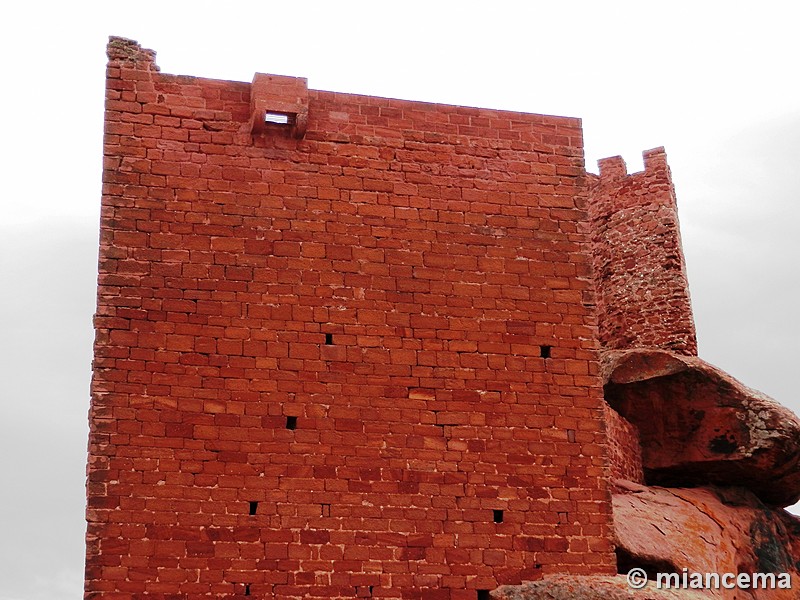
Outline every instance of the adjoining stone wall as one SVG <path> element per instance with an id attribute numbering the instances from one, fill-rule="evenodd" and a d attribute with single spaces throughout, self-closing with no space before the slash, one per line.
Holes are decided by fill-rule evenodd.
<path id="1" fill-rule="evenodd" d="M 644 484 L 644 474 L 642 462 L 642 453 L 639 432 L 636 426 L 621 416 L 616 410 L 605 404 L 605 418 L 611 479 L 620 479 L 637 483 Z"/>
<path id="2" fill-rule="evenodd" d="M 612 157 L 599 161 L 600 175 L 591 177 L 589 209 L 593 236 L 595 276 L 597 280 L 600 339 L 604 349 L 619 350 L 646 347 L 657 347 L 687 355 L 697 355 L 697 343 L 685 269 L 674 189 L 663 147 L 644 152 L 645 171 L 628 175 L 622 157 Z"/>
<path id="3" fill-rule="evenodd" d="M 99 283 L 88 477 L 86 597 L 107 599 L 231 597 L 320 598 L 380 597 L 474 599 L 500 584 L 513 584 L 549 573 L 615 573 L 606 473 L 605 440 L 580 123 L 575 119 L 417 103 L 308 90 L 303 79 L 259 77 L 251 98 L 251 84 L 162 75 L 153 64 L 154 54 L 117 37 L 109 43 Z"/>

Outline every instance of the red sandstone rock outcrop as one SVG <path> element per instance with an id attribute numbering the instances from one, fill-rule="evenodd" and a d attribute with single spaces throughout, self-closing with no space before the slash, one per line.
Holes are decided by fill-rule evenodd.
<path id="1" fill-rule="evenodd" d="M 706 591 L 710 597 L 731 600 L 759 599 L 788 600 L 797 598 L 798 571 L 796 566 L 800 557 L 800 546 L 797 535 L 800 530 L 800 520 L 783 510 L 770 509 L 748 491 L 741 488 L 671 488 L 647 487 L 629 483 L 615 482 L 624 493 L 613 494 L 613 511 L 619 570 L 625 572 L 635 566 L 643 567 L 652 574 L 674 572 L 682 574 L 684 569 L 692 573 L 731 574 L 748 573 L 774 574 L 778 584 L 780 574 L 789 573 L 796 589 L 723 589 Z"/>
<path id="2" fill-rule="evenodd" d="M 673 486 L 690 486 L 710 484 L 743 486 L 749 489 L 768 505 L 787 506 L 800 499 L 800 421 L 793 413 L 770 398 L 745 386 L 727 374 L 696 357 L 683 356 L 658 350 L 647 349 L 614 353 L 606 358 L 604 366 L 606 400 L 621 416 L 637 428 L 641 447 L 642 464 L 647 482 Z"/>
<path id="3" fill-rule="evenodd" d="M 651 584 L 641 590 L 632 590 L 623 576 L 571 576 L 557 575 L 534 582 L 528 582 L 520 586 L 502 586 L 490 594 L 496 600 L 708 600 L 709 596 L 696 590 L 655 589 Z"/>

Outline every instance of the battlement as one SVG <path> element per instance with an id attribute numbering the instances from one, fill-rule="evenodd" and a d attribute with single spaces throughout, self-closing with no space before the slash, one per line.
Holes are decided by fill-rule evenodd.
<path id="1" fill-rule="evenodd" d="M 614 180 L 625 177 L 637 175 L 639 173 L 628 174 L 626 164 L 624 160 L 621 156 L 614 156 L 598 160 L 599 176 L 601 180 L 606 181 Z M 643 151 L 644 173 L 652 174 L 668 170 L 665 148 L 661 147 Z"/>

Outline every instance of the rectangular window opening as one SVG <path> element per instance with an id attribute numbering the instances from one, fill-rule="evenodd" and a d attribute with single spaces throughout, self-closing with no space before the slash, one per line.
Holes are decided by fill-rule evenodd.
<path id="1" fill-rule="evenodd" d="M 265 113 L 265 123 L 283 124 L 284 125 L 290 124 L 290 115 L 285 113 L 275 112 L 269 112 L 269 111 Z"/>
<path id="2" fill-rule="evenodd" d="M 478 590 L 477 591 L 477 600 L 490 600 L 489 590 L 480 589 Z"/>
<path id="3" fill-rule="evenodd" d="M 541 345 L 540 348 L 540 357 L 546 359 L 551 357 L 551 352 L 552 346 L 548 345 Z"/>
<path id="4" fill-rule="evenodd" d="M 325 345 L 333 345 L 333 334 L 331 333 L 325 333 Z"/>
<path id="5" fill-rule="evenodd" d="M 249 515 L 251 516 L 256 515 L 257 511 L 258 503 L 258 501 L 250 501 L 249 504 Z"/>
<path id="6" fill-rule="evenodd" d="M 497 509 L 493 510 L 493 519 L 495 523 L 502 523 L 504 519 L 504 512 L 505 511 Z"/>
<path id="7" fill-rule="evenodd" d="M 286 429 L 293 430 L 295 430 L 297 426 L 297 417 L 295 416 L 287 416 L 286 421 Z"/>

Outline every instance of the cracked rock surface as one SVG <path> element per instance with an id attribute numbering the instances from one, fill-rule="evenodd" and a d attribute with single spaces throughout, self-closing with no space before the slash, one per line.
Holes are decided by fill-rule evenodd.
<path id="1" fill-rule="evenodd" d="M 628 482 L 614 481 L 618 493 L 612 494 L 614 527 L 620 570 L 626 570 L 634 566 L 644 567 L 648 572 L 680 572 L 684 569 L 701 573 L 790 573 L 794 589 L 719 590 L 709 596 L 727 600 L 788 600 L 797 598 L 800 579 L 797 566 L 800 560 L 800 520 L 782 509 L 772 509 L 761 502 L 755 495 L 743 488 L 672 488 L 648 487 Z"/>

